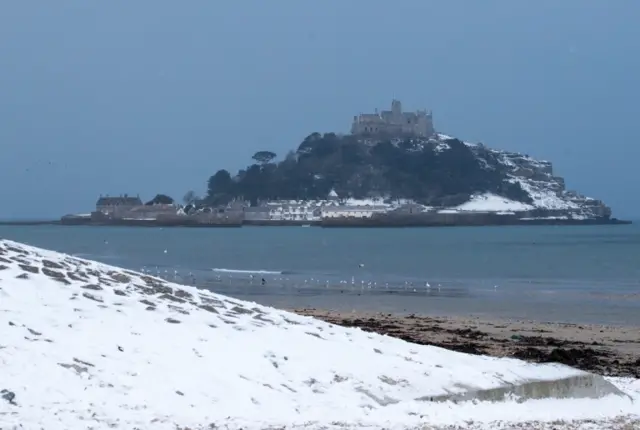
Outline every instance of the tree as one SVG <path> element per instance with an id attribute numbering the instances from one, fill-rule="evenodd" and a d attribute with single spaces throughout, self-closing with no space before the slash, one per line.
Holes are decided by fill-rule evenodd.
<path id="1" fill-rule="evenodd" d="M 290 166 L 294 166 L 297 162 L 298 158 L 298 156 L 296 152 L 292 150 L 290 150 L 287 154 L 282 164 Z"/>
<path id="2" fill-rule="evenodd" d="M 399 141 L 385 138 L 375 142 L 363 142 L 351 136 L 338 136 L 332 133 L 321 134 L 314 133 L 306 137 L 296 152 L 292 151 L 281 161 L 275 163 L 276 154 L 270 151 L 257 151 L 253 157 L 254 163 L 240 170 L 233 176 L 226 170 L 220 170 L 208 179 L 207 204 L 217 206 L 239 198 L 255 202 L 268 199 L 298 200 L 325 199 L 332 188 L 342 196 L 351 196 L 361 198 L 376 196 L 387 196 L 393 199 L 406 198 L 430 205 L 451 204 L 461 202 L 478 192 L 488 192 L 525 202 L 531 199 L 519 184 L 505 181 L 510 169 L 504 165 L 493 152 L 483 148 L 472 148 L 457 139 L 447 140 L 447 149 L 443 150 L 427 139 L 414 138 Z"/>
<path id="3" fill-rule="evenodd" d="M 274 152 L 268 151 L 258 151 L 253 155 L 252 159 L 259 163 L 263 165 L 270 163 L 272 160 L 276 158 L 276 154 Z"/>
<path id="4" fill-rule="evenodd" d="M 184 205 L 189 205 L 195 202 L 198 198 L 194 191 L 190 190 L 184 195 L 183 200 Z"/>
<path id="5" fill-rule="evenodd" d="M 217 194 L 225 194 L 230 193 L 233 182 L 230 174 L 226 169 L 222 169 L 217 171 L 214 175 L 209 178 L 208 185 L 208 189 L 207 193 L 209 197 L 211 197 Z"/>
<path id="6" fill-rule="evenodd" d="M 158 194 L 151 200 L 144 204 L 148 206 L 149 206 L 157 204 L 172 204 L 174 203 L 174 199 L 167 195 L 162 194 Z"/>

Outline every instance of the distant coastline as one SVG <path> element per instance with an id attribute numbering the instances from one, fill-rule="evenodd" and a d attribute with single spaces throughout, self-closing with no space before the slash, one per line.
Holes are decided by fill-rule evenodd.
<path id="1" fill-rule="evenodd" d="M 82 213 L 64 215 L 60 220 L 17 220 L 0 222 L 0 225 L 36 225 L 217 228 L 251 226 L 317 226 L 326 228 L 347 227 L 419 227 L 553 225 L 624 225 L 632 222 L 612 217 L 612 209 L 601 200 L 566 189 L 565 180 L 554 171 L 551 161 L 535 159 L 526 154 L 492 149 L 481 143 L 467 142 L 436 131 L 431 111 L 404 112 L 399 100 L 393 100 L 391 109 L 354 117 L 351 133 L 347 135 L 332 133 L 311 133 L 280 162 L 273 151 L 260 150 L 252 156 L 253 163 L 234 175 L 222 168 L 209 178 L 205 197 L 198 197 L 194 191 L 187 192 L 179 205 L 170 195 L 158 194 L 144 204 L 139 195 L 100 195 L 94 207 Z"/>
<path id="2" fill-rule="evenodd" d="M 374 228 L 441 227 L 522 226 L 579 226 L 602 225 L 630 225 L 633 221 L 614 218 L 592 219 L 529 219 L 507 218 L 498 216 L 487 218 L 477 214 L 458 220 L 428 220 L 415 217 L 399 219 L 344 218 L 328 219 L 317 221 L 295 221 L 291 220 L 269 221 L 248 221 L 224 223 L 205 223 L 188 222 L 189 220 L 170 222 L 155 220 L 115 220 L 96 222 L 89 219 L 72 222 L 60 220 L 16 220 L 0 221 L 0 226 L 56 226 L 127 227 L 148 227 L 152 228 L 167 227 L 210 228 L 237 228 L 245 226 L 273 227 L 296 226 L 331 228 Z"/>

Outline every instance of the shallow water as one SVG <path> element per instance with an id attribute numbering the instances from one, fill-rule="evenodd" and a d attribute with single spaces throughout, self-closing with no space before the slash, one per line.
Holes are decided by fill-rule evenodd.
<path id="1" fill-rule="evenodd" d="M 239 229 L 168 229 L 101 227 L 66 227 L 54 226 L 16 227 L 0 226 L 0 237 L 19 241 L 137 270 L 142 270 L 174 280 L 206 286 L 218 292 L 281 307 L 320 307 L 344 310 L 366 310 L 488 316 L 576 322 L 640 325 L 640 228 L 636 225 L 623 226 L 543 227 L 490 227 L 399 229 L 333 229 L 286 227 L 246 227 Z"/>

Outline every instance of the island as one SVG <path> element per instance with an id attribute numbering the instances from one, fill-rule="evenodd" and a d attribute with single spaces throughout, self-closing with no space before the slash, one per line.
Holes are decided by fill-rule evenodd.
<path id="1" fill-rule="evenodd" d="M 209 177 L 206 195 L 201 197 L 190 191 L 179 205 L 171 197 L 160 194 L 147 203 L 128 195 L 99 197 L 94 212 L 83 215 L 68 215 L 62 218 L 61 224 L 218 227 L 238 227 L 244 225 L 280 226 L 289 225 L 333 227 L 477 226 L 496 225 L 581 225 L 631 223 L 613 218 L 611 209 L 600 200 L 566 189 L 564 179 L 556 174 L 550 161 L 536 159 L 526 154 L 493 149 L 481 143 L 471 143 L 435 130 L 431 111 L 405 112 L 399 100 L 393 100 L 390 110 L 354 116 L 349 134 L 313 132 L 280 160 L 275 152 L 265 149 L 255 153 L 249 166 L 233 174 L 222 168 Z"/>

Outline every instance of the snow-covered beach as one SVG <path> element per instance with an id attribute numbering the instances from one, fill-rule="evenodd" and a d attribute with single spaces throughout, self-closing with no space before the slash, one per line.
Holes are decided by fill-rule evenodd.
<path id="1" fill-rule="evenodd" d="M 640 424 L 640 381 L 629 378 L 606 378 L 557 364 L 533 364 L 513 359 L 464 354 L 432 346 L 424 346 L 234 299 L 142 274 L 8 241 L 0 241 L 0 428 L 92 429 L 327 428 L 411 429 L 416 428 L 631 428 Z"/>
<path id="2" fill-rule="evenodd" d="M 309 308 L 293 309 L 297 314 L 311 316 L 332 323 L 348 327 L 357 327 L 368 331 L 400 338 L 417 344 L 434 345 L 461 352 L 499 357 L 512 357 L 534 362 L 558 362 L 606 376 L 640 377 L 640 327 L 534 321 L 525 319 L 505 319 L 474 316 L 443 316 L 355 311 L 350 312 Z"/>

